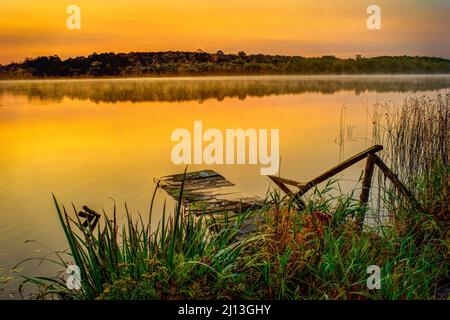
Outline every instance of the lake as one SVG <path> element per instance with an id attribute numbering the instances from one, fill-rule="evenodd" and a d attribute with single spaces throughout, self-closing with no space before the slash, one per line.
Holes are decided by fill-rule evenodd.
<path id="1" fill-rule="evenodd" d="M 280 175 L 301 181 L 308 180 L 349 156 L 371 145 L 373 116 L 377 109 L 377 103 L 391 103 L 394 109 L 407 97 L 425 94 L 447 93 L 450 86 L 450 76 L 253 76 L 248 77 L 162 78 L 152 79 L 0 81 L 0 267 L 4 274 L 21 260 L 31 257 L 42 257 L 54 250 L 61 250 L 67 247 L 52 201 L 52 193 L 65 205 L 88 206 L 93 209 L 110 211 L 115 201 L 123 215 L 125 201 L 131 212 L 147 214 L 155 185 L 154 178 L 183 171 L 184 166 L 173 164 L 170 157 L 172 148 L 171 133 L 178 128 L 192 129 L 195 120 L 202 120 L 205 128 L 216 128 L 223 131 L 228 128 L 280 129 Z M 260 165 L 191 165 L 188 170 L 209 168 L 217 171 L 248 193 L 264 196 L 270 185 L 268 178 L 260 175 Z M 362 162 L 340 176 L 345 189 L 355 188 L 363 167 Z M 55 269 L 32 261 L 22 265 L 19 271 L 29 274 L 52 275 Z M 164 192 L 157 193 L 153 216 L 155 224 L 159 220 L 164 200 L 168 206 L 174 205 Z M 0 293 L 0 298 L 11 298 L 9 291 Z M 28 240 L 35 240 L 41 243 L 24 243 Z"/>

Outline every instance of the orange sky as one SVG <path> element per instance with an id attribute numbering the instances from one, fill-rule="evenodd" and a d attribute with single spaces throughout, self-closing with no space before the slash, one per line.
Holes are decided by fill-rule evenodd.
<path id="1" fill-rule="evenodd" d="M 53 0 L 0 0 L 0 63 L 22 60 L 26 57 L 56 54 L 64 57 L 109 51 L 119 52 L 140 51 L 193 50 L 236 52 L 242 50 L 251 53 L 286 54 L 312 56 L 333 54 L 342 58 L 361 54 L 368 56 L 381 55 L 425 55 L 450 57 L 450 43 L 447 32 L 450 28 L 450 0 L 370 0 L 219 0 L 73 0 L 69 1 Z M 366 27 L 366 7 L 371 4 L 380 5 L 382 18 L 382 30 L 369 31 Z M 81 9 L 81 30 L 69 30 L 66 26 L 66 7 L 76 3 Z"/>

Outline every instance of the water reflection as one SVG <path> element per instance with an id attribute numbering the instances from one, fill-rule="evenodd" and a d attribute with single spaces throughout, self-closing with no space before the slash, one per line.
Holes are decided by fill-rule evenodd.
<path id="1" fill-rule="evenodd" d="M 142 79 L 64 80 L 36 81 L 0 81 L 0 95 L 26 96 L 29 100 L 38 99 L 53 102 L 60 102 L 65 98 L 91 101 L 97 103 L 105 102 L 109 103 L 124 102 L 162 102 L 203 101 L 209 99 L 216 99 L 220 101 L 226 98 L 237 98 L 243 100 L 249 97 L 260 97 L 274 95 L 310 93 L 332 94 L 342 91 L 349 91 L 356 95 L 368 92 L 412 92 L 438 90 L 450 87 L 450 76 L 444 75 L 440 76 L 279 76 L 255 77 L 225 77 L 163 79 Z"/>
<path id="2" fill-rule="evenodd" d="M 428 94 L 450 88 L 450 76 L 413 76 L 328 77 L 243 77 L 219 78 L 149 79 L 27 81 L 0 81 L 0 149 L 0 210 L 0 268 L 10 269 L 23 259 L 44 254 L 31 252 L 29 247 L 23 243 L 31 238 L 56 250 L 65 250 L 67 246 L 54 209 L 52 193 L 65 205 L 87 205 L 93 209 L 111 211 L 113 198 L 117 203 L 119 220 L 125 216 L 124 207 L 125 201 L 132 213 L 147 214 L 154 189 L 153 178 L 184 171 L 184 167 L 172 163 L 170 156 L 173 144 L 170 138 L 174 129 L 185 128 L 191 130 L 195 120 L 202 120 L 206 128 L 216 128 L 223 132 L 228 128 L 276 128 L 280 130 L 280 175 L 300 181 L 307 181 L 344 159 L 370 146 L 372 117 L 376 102 L 380 100 L 401 103 L 407 94 Z M 188 170 L 214 169 L 247 193 L 265 197 L 270 179 L 259 174 L 259 166 L 245 165 L 191 165 Z M 339 178 L 343 190 L 356 188 L 364 163 L 360 162 Z M 158 223 L 166 203 L 168 213 L 172 208 L 164 192 L 157 193 L 152 219 L 154 224 Z M 37 265 L 27 265 L 26 273 L 37 275 Z M 48 276 L 54 270 L 40 269 L 41 275 Z"/>

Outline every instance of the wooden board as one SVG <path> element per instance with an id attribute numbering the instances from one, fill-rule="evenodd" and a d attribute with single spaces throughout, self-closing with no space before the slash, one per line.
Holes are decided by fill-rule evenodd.
<path id="1" fill-rule="evenodd" d="M 257 196 L 251 196 L 247 195 L 236 187 L 233 183 L 225 179 L 223 176 L 212 170 L 201 170 L 203 171 L 187 172 L 184 184 L 182 202 L 184 208 L 190 212 L 198 215 L 202 214 L 217 213 L 238 213 L 243 212 L 251 208 L 260 208 L 265 200 Z M 184 174 L 176 174 L 162 177 L 158 179 L 159 186 L 169 194 L 174 199 L 178 201 Z"/>

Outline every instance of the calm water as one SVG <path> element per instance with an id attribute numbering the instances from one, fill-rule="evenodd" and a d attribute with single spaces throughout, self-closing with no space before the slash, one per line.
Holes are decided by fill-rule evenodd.
<path id="1" fill-rule="evenodd" d="M 174 144 L 170 140 L 171 132 L 179 127 L 192 130 L 194 120 L 202 120 L 204 128 L 256 128 L 280 128 L 281 175 L 302 181 L 313 177 L 348 156 L 370 145 L 373 105 L 379 102 L 401 103 L 405 97 L 436 92 L 447 93 L 450 88 L 450 76 L 295 77 L 249 77 L 43 81 L 0 81 L 0 268 L 2 276 L 19 261 L 32 256 L 41 257 L 51 252 L 43 244 L 54 250 L 67 248 L 51 199 L 52 192 L 63 204 L 87 205 L 95 209 L 112 207 L 112 197 L 121 209 L 125 201 L 132 212 L 146 213 L 154 187 L 153 178 L 182 171 L 183 167 L 172 164 L 169 153 Z M 268 179 L 259 174 L 259 165 L 220 165 L 211 167 L 249 193 L 264 195 L 269 185 Z M 355 187 L 357 178 L 363 168 L 361 164 L 349 170 L 343 177 L 347 188 Z M 48 274 L 55 270 L 32 263 L 24 264 L 20 271 L 29 274 Z M 155 223 L 166 195 L 159 192 L 154 215 Z M 9 298 L 9 292 L 2 292 L 0 297 Z M 191 171 L 206 166 L 190 166 Z M 43 243 L 23 243 L 30 239 Z"/>

